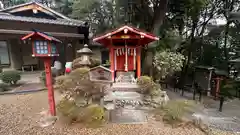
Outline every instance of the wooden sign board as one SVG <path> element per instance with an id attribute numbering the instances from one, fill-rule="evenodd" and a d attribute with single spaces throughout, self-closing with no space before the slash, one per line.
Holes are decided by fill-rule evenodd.
<path id="1" fill-rule="evenodd" d="M 100 81 L 105 82 L 110 82 L 114 81 L 112 79 L 112 71 L 109 69 L 105 67 L 101 66 L 96 66 L 98 67 L 95 67 L 91 69 L 90 70 L 89 75 L 90 73 L 90 80 L 93 81 L 97 81 L 102 82 Z"/>

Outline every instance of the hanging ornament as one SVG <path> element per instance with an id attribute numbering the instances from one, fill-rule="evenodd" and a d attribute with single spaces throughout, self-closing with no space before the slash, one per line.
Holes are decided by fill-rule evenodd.
<path id="1" fill-rule="evenodd" d="M 124 56 L 125 52 L 125 48 L 122 48 L 122 53 Z"/>
<path id="2" fill-rule="evenodd" d="M 116 52 L 116 56 L 118 56 L 119 55 L 118 50 L 117 48 L 115 51 Z"/>
<path id="3" fill-rule="evenodd" d="M 121 49 L 118 49 L 120 55 L 122 55 L 122 53 Z"/>

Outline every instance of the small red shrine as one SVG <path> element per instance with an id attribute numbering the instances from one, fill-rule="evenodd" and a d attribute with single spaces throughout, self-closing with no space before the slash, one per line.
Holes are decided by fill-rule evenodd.
<path id="1" fill-rule="evenodd" d="M 159 40 L 159 38 L 155 36 L 154 35 L 143 31 L 139 29 L 135 28 L 131 26 L 123 26 L 113 31 L 100 36 L 93 39 L 94 42 L 97 42 L 103 45 L 109 49 L 110 61 L 110 69 L 112 72 L 112 78 L 114 81 L 119 73 L 124 73 L 129 72 L 133 73 L 135 77 L 139 78 L 141 75 L 141 48 L 144 47 L 151 42 Z"/>

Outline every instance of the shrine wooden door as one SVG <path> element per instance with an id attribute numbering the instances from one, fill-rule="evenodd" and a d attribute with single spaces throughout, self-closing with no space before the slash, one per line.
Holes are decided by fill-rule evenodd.
<path id="1" fill-rule="evenodd" d="M 124 71 L 125 69 L 125 54 L 124 56 L 125 52 L 124 54 L 125 50 L 124 48 L 118 48 L 120 49 L 116 49 L 115 52 L 115 58 L 116 56 L 115 61 L 116 71 Z"/>
<path id="2" fill-rule="evenodd" d="M 134 50 L 134 49 L 127 48 L 127 50 L 124 48 L 118 48 L 120 49 L 116 49 L 115 52 L 115 65 L 116 69 L 114 70 L 119 71 L 134 71 L 135 70 L 135 66 L 136 62 L 135 57 L 136 56 Z M 127 62 L 127 70 L 126 69 L 125 64 L 126 66 L 126 60 Z M 125 55 L 127 52 L 127 56 Z"/>

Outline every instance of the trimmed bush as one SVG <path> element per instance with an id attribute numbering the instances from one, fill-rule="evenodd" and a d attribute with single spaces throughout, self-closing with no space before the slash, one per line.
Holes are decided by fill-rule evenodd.
<path id="1" fill-rule="evenodd" d="M 71 101 L 65 98 L 63 98 L 57 105 L 56 107 L 58 112 L 60 113 L 60 118 L 63 118 L 60 120 L 62 120 L 67 123 L 69 124 L 73 122 L 76 122 L 79 118 L 78 119 L 79 115 L 78 117 L 80 110 L 80 108 L 76 105 L 74 101 Z"/>
<path id="2" fill-rule="evenodd" d="M 105 121 L 105 113 L 104 108 L 96 104 L 92 104 L 94 105 L 91 105 L 85 108 L 84 111 L 82 119 L 82 122 L 88 125 L 89 126 L 98 126 L 104 123 Z"/>
<path id="3" fill-rule="evenodd" d="M 60 114 L 60 119 L 69 124 L 72 123 L 76 122 L 80 122 L 87 125 L 88 126 L 98 126 L 105 122 L 105 112 L 103 108 L 98 105 L 93 104 L 86 107 L 80 107 L 76 104 L 74 100 L 72 100 L 72 101 L 65 98 L 63 98 L 57 105 L 57 110 Z"/>
<path id="4" fill-rule="evenodd" d="M 102 92 L 100 92 L 101 84 L 94 82 L 91 81 L 89 77 L 89 68 L 78 68 L 74 70 L 71 73 L 66 76 L 60 76 L 56 78 L 55 88 L 59 90 L 62 94 L 63 95 L 63 99 L 61 101 L 57 106 L 58 110 L 60 113 L 60 119 L 62 119 L 71 123 L 74 122 L 82 122 L 83 124 L 87 124 L 87 126 L 96 126 L 101 125 L 105 118 L 105 112 L 103 108 L 97 105 L 93 105 L 93 103 L 100 103 L 99 96 L 100 95 L 101 97 Z"/>
<path id="5" fill-rule="evenodd" d="M 98 59 L 90 58 L 90 62 L 91 62 L 90 68 L 92 68 L 100 65 L 101 63 L 102 62 Z"/>
<path id="6" fill-rule="evenodd" d="M 54 88 L 60 91 L 60 93 L 63 93 L 65 91 L 62 91 L 63 86 L 66 81 L 68 78 L 67 76 L 63 75 L 61 76 L 59 76 L 55 78 L 55 83 Z"/>
<path id="7" fill-rule="evenodd" d="M 160 88 L 160 85 L 156 84 L 151 77 L 147 76 L 141 76 L 137 81 L 137 83 L 140 87 L 140 91 L 141 89 L 140 93 L 151 96 L 157 96 L 160 91 L 159 92 Z"/>
<path id="8" fill-rule="evenodd" d="M 21 79 L 21 75 L 20 72 L 13 70 L 11 71 L 5 71 L 1 73 L 0 77 L 3 82 L 8 84 L 13 85 L 17 84 L 17 82 Z"/>
<path id="9" fill-rule="evenodd" d="M 79 80 L 88 79 L 89 78 L 89 74 L 88 74 L 90 70 L 89 68 L 78 68 L 74 70 L 68 75 L 73 79 L 81 79 Z"/>
<path id="10" fill-rule="evenodd" d="M 0 92 L 8 91 L 9 89 L 8 85 L 3 83 L 0 83 Z"/>
<path id="11" fill-rule="evenodd" d="M 57 88 L 61 93 L 65 93 L 68 97 L 72 97 L 75 99 L 82 97 L 81 98 L 86 100 L 87 102 L 87 104 L 91 104 L 91 102 L 100 96 L 101 96 L 100 87 L 101 89 L 101 84 L 97 83 L 91 81 L 89 77 L 89 68 L 79 68 L 74 70 L 64 78 L 63 76 L 62 80 L 57 83 L 56 82 L 55 88 Z"/>
<path id="12" fill-rule="evenodd" d="M 173 125 L 177 124 L 182 122 L 183 119 L 182 119 L 185 114 L 189 112 L 191 112 L 191 107 L 193 107 L 193 102 L 191 102 L 187 100 L 171 100 L 173 101 L 168 101 L 168 103 L 164 106 L 162 108 L 158 108 L 156 112 L 158 116 L 159 115 L 162 115 L 162 118 L 165 123 Z"/>

